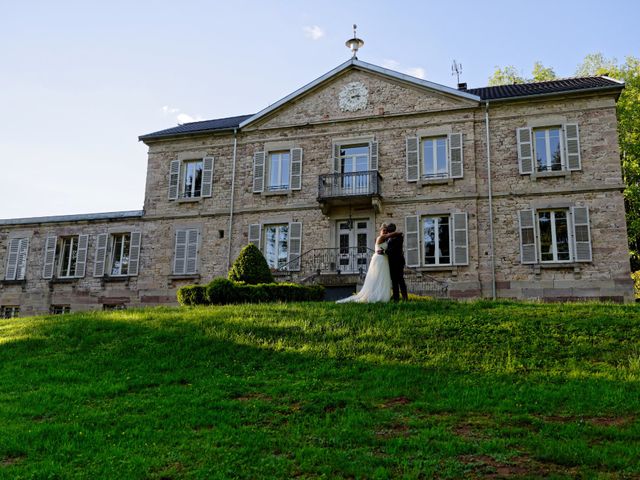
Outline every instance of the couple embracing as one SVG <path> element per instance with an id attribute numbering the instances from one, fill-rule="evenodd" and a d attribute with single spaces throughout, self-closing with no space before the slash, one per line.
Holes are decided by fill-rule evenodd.
<path id="1" fill-rule="evenodd" d="M 394 223 L 382 224 L 380 233 L 376 240 L 375 253 L 372 257 L 363 286 L 358 293 L 350 297 L 340 300 L 336 303 L 357 302 L 361 303 L 388 302 L 392 297 L 394 301 L 399 301 L 399 295 L 401 291 L 403 300 L 407 300 L 407 290 L 403 273 L 405 262 L 403 251 L 403 233 L 397 231 Z M 393 298 L 390 294 L 393 289 Z"/>

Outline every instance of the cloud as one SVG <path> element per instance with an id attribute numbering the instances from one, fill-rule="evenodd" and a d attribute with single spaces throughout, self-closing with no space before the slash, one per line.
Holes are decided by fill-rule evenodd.
<path id="1" fill-rule="evenodd" d="M 321 27 L 317 25 L 312 25 L 314 26 L 307 26 L 303 27 L 304 32 L 306 37 L 311 39 L 315 41 L 325 36 L 325 32 Z"/>
<path id="2" fill-rule="evenodd" d="M 161 110 L 165 115 L 169 114 L 173 114 L 179 112 L 180 110 L 180 109 L 166 105 L 164 106 L 163 106 Z"/>
<path id="3" fill-rule="evenodd" d="M 193 117 L 191 115 L 184 113 L 179 113 L 176 118 L 178 123 L 178 124 L 183 125 L 181 124 L 189 123 L 202 120 L 202 117 L 199 116 Z"/>
<path id="4" fill-rule="evenodd" d="M 385 68 L 401 72 L 411 76 L 423 79 L 426 77 L 426 72 L 424 68 L 420 67 L 403 67 L 397 60 L 391 59 L 384 59 L 381 65 Z"/>

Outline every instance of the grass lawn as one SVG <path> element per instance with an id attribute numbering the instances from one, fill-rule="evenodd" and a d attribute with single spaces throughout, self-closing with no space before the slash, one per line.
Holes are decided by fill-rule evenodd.
<path id="1" fill-rule="evenodd" d="M 415 301 L 398 305 L 273 304 L 192 308 L 162 308 L 0 320 L 0 478 L 54 479 L 303 478 L 498 478 L 510 476 L 536 478 L 640 478 L 640 307 L 633 305 L 578 304 L 556 305 L 481 301 L 472 303 Z"/>

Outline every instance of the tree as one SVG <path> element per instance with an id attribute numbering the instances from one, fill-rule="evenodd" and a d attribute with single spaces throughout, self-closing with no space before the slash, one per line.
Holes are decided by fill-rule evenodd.
<path id="1" fill-rule="evenodd" d="M 557 76 L 552 68 L 548 67 L 544 67 L 543 63 L 536 61 L 533 68 L 532 73 L 532 81 L 537 82 L 556 80 Z"/>
<path id="2" fill-rule="evenodd" d="M 254 244 L 250 243 L 241 250 L 237 258 L 231 268 L 228 275 L 229 280 L 240 282 L 241 281 L 249 284 L 270 283 L 274 281 L 271 271 L 261 251 Z"/>
<path id="3" fill-rule="evenodd" d="M 513 84 L 518 83 L 525 83 L 525 79 L 519 75 L 517 70 L 514 66 L 510 65 L 503 68 L 496 67 L 493 75 L 489 79 L 489 86 L 493 86 Z"/>
<path id="4" fill-rule="evenodd" d="M 605 58 L 602 53 L 593 53 L 585 56 L 585 58 L 582 63 L 578 67 L 575 74 L 578 77 L 593 76 L 605 75 L 618 71 L 617 61 L 615 58 L 609 59 Z"/>

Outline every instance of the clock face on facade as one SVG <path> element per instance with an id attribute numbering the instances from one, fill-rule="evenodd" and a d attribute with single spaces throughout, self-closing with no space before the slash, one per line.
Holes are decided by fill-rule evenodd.
<path id="1" fill-rule="evenodd" d="M 354 112 L 365 108 L 368 102 L 368 91 L 365 85 L 360 82 L 351 82 L 344 86 L 339 95 L 339 105 L 341 110 L 344 111 Z"/>

